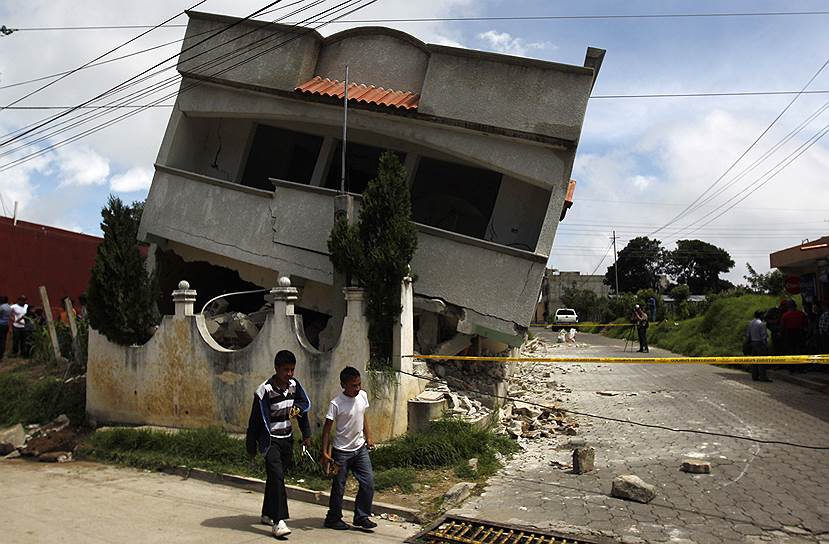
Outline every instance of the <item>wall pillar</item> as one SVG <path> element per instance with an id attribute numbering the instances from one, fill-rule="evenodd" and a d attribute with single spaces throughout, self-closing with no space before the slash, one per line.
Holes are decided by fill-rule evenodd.
<path id="1" fill-rule="evenodd" d="M 266 298 L 268 300 L 273 303 L 274 309 L 274 314 L 276 317 L 287 316 L 291 316 L 295 315 L 294 310 L 294 305 L 299 297 L 297 288 L 291 286 L 290 278 L 284 276 L 279 278 L 277 287 L 272 288 Z"/>
<path id="2" fill-rule="evenodd" d="M 414 351 L 414 329 L 413 300 L 412 277 L 406 276 L 403 280 L 401 286 L 401 313 L 399 318 L 394 325 L 393 334 L 392 365 L 394 369 L 409 373 L 413 371 L 413 358 L 406 355 L 411 356 Z"/>
<path id="3" fill-rule="evenodd" d="M 197 292 L 198 291 L 190 289 L 190 285 L 185 279 L 179 282 L 177 290 L 173 291 L 172 296 L 175 307 L 174 319 L 181 319 L 194 315 L 194 311 L 193 307 L 196 300 Z"/>

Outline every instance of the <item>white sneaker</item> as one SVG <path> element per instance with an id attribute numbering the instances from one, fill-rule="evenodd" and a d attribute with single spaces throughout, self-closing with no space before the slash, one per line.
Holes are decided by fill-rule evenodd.
<path id="1" fill-rule="evenodd" d="M 260 522 L 264 525 L 273 526 L 274 524 L 273 520 L 269 517 L 265 515 L 261 515 Z"/>
<path id="2" fill-rule="evenodd" d="M 281 537 L 289 535 L 291 531 L 287 526 L 284 521 L 285 520 L 281 520 L 273 526 L 272 532 L 275 537 Z"/>

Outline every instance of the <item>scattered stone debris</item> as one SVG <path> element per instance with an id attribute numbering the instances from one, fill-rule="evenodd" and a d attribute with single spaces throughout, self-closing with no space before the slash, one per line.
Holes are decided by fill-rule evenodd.
<path id="1" fill-rule="evenodd" d="M 710 474 L 710 463 L 699 460 L 692 459 L 684 461 L 681 465 L 680 470 L 687 473 L 700 474 Z"/>
<path id="2" fill-rule="evenodd" d="M 479 462 L 478 458 L 472 458 L 468 460 L 468 465 L 473 472 L 476 473 L 478 472 L 478 468 Z"/>
<path id="3" fill-rule="evenodd" d="M 444 495 L 444 503 L 449 504 L 457 504 L 469 497 L 476 484 L 471 482 L 459 482 L 450 488 Z"/>
<path id="4" fill-rule="evenodd" d="M 383 512 L 385 513 L 381 513 L 379 517 L 382 519 L 394 522 L 404 522 L 405 520 L 400 516 L 396 514 L 392 513 L 387 513 Z"/>
<path id="5" fill-rule="evenodd" d="M 554 468 L 562 470 L 569 470 L 573 468 L 574 467 L 570 464 L 566 463 L 556 460 L 551 460 L 549 464 Z"/>
<path id="6" fill-rule="evenodd" d="M 597 391 L 596 394 L 603 396 L 609 396 L 607 397 L 617 396 L 621 394 L 620 392 L 612 391 Z"/>
<path id="7" fill-rule="evenodd" d="M 271 303 L 265 304 L 258 310 L 249 314 L 245 314 L 241 312 L 227 312 L 228 304 L 226 300 L 220 299 L 210 304 L 205 310 L 205 321 L 208 331 L 216 342 L 229 349 L 239 349 L 246 346 L 252 342 L 265 322 L 267 315 L 274 311 Z"/>
<path id="8" fill-rule="evenodd" d="M 38 456 L 38 461 L 43 462 L 52 462 L 63 463 L 72 461 L 72 451 L 54 451 L 50 452 L 44 453 Z"/>
<path id="9" fill-rule="evenodd" d="M 650 502 L 656 495 L 656 487 L 645 482 L 637 476 L 633 475 L 623 475 L 615 478 L 612 483 L 611 496 L 618 498 L 644 503 Z"/>
<path id="10" fill-rule="evenodd" d="M 573 472 L 577 474 L 584 474 L 593 470 L 594 470 L 595 454 L 595 449 L 591 447 L 581 447 L 573 450 Z"/>
<path id="11" fill-rule="evenodd" d="M 48 452 L 63 451 L 61 452 L 74 451 L 78 443 L 78 439 L 74 430 L 70 428 L 70 419 L 65 415 L 62 414 L 45 426 L 32 428 L 24 446 L 17 449 L 21 455 L 37 457 Z"/>

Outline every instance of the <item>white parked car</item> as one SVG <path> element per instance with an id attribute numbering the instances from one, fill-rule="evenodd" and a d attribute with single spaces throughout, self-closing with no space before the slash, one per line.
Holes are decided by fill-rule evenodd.
<path id="1" fill-rule="evenodd" d="M 560 308 L 556 310 L 553 321 L 553 326 L 565 326 L 579 323 L 578 322 L 578 316 L 575 311 L 575 310 L 567 308 Z"/>

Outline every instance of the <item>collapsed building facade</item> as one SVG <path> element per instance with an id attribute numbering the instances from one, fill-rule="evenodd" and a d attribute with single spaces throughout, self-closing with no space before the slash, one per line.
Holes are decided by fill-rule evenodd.
<path id="1" fill-rule="evenodd" d="M 188 276 L 188 267 L 202 262 L 236 271 L 241 279 L 258 286 L 273 286 L 284 275 L 303 290 L 297 306 L 318 348 L 325 349 L 337 340 L 344 307 L 327 248 L 340 181 L 343 116 L 341 81 L 347 64 L 350 74 L 346 190 L 359 195 L 376 173 L 379 155 L 386 149 L 397 153 L 407 169 L 419 245 L 413 261 L 416 347 L 421 353 L 448 351 L 461 350 L 476 335 L 517 347 L 531 319 L 564 202 L 588 98 L 605 51 L 589 48 L 583 67 L 428 44 L 393 29 L 372 27 L 347 30 L 327 37 L 300 27 L 246 21 L 184 53 L 177 68 L 184 79 L 155 164 L 155 174 L 141 223 L 140 238 L 183 260 L 171 282 Z M 190 11 L 184 50 L 239 19 Z M 250 47 L 243 65 L 232 55 L 244 47 Z M 225 283 L 213 291 L 234 290 Z"/>
<path id="2" fill-rule="evenodd" d="M 410 35 L 387 28 L 361 27 L 323 38 L 316 31 L 192 11 L 178 66 L 183 81 L 157 159 L 138 238 L 151 244 L 150 260 L 164 291 L 174 293 L 157 336 L 144 346 L 116 347 L 94 331 L 90 335 L 87 412 L 95 420 L 166 425 L 219 425 L 227 429 L 244 429 L 249 393 L 269 375 L 274 352 L 282 347 L 297 350 L 297 374 L 316 398 L 312 426 L 324 421 L 324 399 L 337 392 L 339 367 L 350 364 L 367 371 L 368 343 L 360 289 L 346 284 L 330 263 L 327 240 L 343 200 L 341 189 L 344 71 L 349 73 L 345 190 L 353 196 L 354 217 L 359 217 L 360 194 L 375 179 L 380 154 L 387 150 L 396 153 L 406 168 L 419 244 L 411 265 L 413 281 L 403 281 L 400 318 L 395 325 L 393 367 L 404 372 L 392 384 L 369 379 L 378 439 L 402 433 L 413 420 L 411 399 L 423 391 L 424 382 L 412 377 L 411 353 L 455 355 L 471 348 L 496 353 L 521 345 L 533 314 L 558 223 L 561 217 L 587 101 L 605 51 L 589 47 L 583 67 L 422 43 Z M 261 312 L 261 332 L 242 350 L 216 344 L 210 324 L 195 309 L 219 294 L 265 288 L 271 304 Z M 457 371 L 461 388 L 474 389 L 474 383 L 504 382 L 488 368 L 469 388 L 464 366 L 448 362 L 437 375 Z M 234 299 L 256 311 L 263 303 L 262 292 Z"/>

